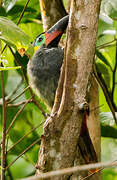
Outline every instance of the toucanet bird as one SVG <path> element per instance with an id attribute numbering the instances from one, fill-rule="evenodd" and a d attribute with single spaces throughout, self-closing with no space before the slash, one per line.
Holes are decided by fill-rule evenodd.
<path id="1" fill-rule="evenodd" d="M 68 24 L 69 15 L 68 17 L 68 15 L 66 16 L 60 20 L 53 26 L 48 31 L 41 34 L 36 38 L 33 44 L 35 46 L 41 46 L 36 52 L 33 57 L 32 60 L 30 60 L 28 64 L 28 68 L 29 80 L 30 84 L 35 90 L 37 94 L 41 99 L 45 103 L 51 107 L 53 106 L 55 93 L 57 87 L 60 74 L 60 69 L 62 64 L 64 53 L 64 49 L 58 47 L 58 44 L 62 35 Z"/>
<path id="2" fill-rule="evenodd" d="M 59 47 L 58 48 L 58 44 L 62 35 L 67 27 L 69 18 L 69 14 L 60 20 L 46 32 L 42 33 L 38 36 L 37 37 L 32 45 L 36 46 L 40 45 L 41 46 L 35 53 L 32 59 L 32 60 L 29 61 L 28 66 L 29 81 L 31 86 L 36 92 L 38 96 L 42 99 L 52 108 L 54 101 L 55 94 L 57 87 L 60 74 L 60 70 L 62 65 L 64 54 L 64 49 Z M 84 113 L 84 118 L 81 130 L 81 134 L 78 143 L 79 148 L 82 155 L 86 163 L 96 162 L 97 161 L 97 157 L 91 140 L 88 131 L 86 124 L 86 113 Z"/>

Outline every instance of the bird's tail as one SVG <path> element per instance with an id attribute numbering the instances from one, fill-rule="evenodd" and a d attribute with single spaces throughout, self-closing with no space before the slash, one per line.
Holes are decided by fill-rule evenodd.
<path id="1" fill-rule="evenodd" d="M 98 162 L 97 156 L 93 145 L 90 137 L 86 122 L 87 117 L 87 113 L 84 113 L 84 118 L 81 130 L 81 132 L 78 143 L 79 149 L 84 160 L 86 164 L 94 163 Z M 96 169 L 92 171 L 92 170 L 89 172 L 95 172 L 98 170 Z"/>

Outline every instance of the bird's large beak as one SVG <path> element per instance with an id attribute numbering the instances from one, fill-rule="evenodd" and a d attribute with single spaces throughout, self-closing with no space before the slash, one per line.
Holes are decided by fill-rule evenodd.
<path id="1" fill-rule="evenodd" d="M 54 30 L 54 31 L 50 33 L 46 32 L 45 31 L 45 36 L 46 40 L 44 41 L 46 41 L 46 45 L 48 45 L 56 38 L 60 36 L 60 38 L 63 33 L 64 32 L 60 31 Z"/>
<path id="2" fill-rule="evenodd" d="M 68 25 L 69 15 L 66 16 L 61 19 L 54 25 L 46 32 L 45 33 L 46 45 L 48 46 L 50 43 L 51 45 L 56 38 L 56 45 L 58 45 L 59 41 L 67 26 Z"/>

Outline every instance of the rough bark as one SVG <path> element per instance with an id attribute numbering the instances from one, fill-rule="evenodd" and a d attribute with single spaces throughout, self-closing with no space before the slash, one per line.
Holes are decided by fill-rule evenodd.
<path id="1" fill-rule="evenodd" d="M 49 171 L 73 166 L 79 164 L 83 163 L 82 157 L 79 157 L 79 154 L 77 146 L 78 139 L 80 134 L 80 130 L 83 117 L 83 114 L 80 112 L 79 107 L 82 103 L 86 102 L 87 90 L 94 57 L 96 43 L 97 29 L 99 10 L 100 4 L 100 0 L 85 1 L 79 0 L 72 0 L 70 12 L 70 18 L 68 30 L 67 35 L 67 40 L 66 47 L 65 56 L 60 79 L 56 95 L 55 102 L 52 112 L 53 116 L 47 119 L 44 125 L 44 132 L 42 138 L 39 156 L 38 165 L 38 169 L 37 174 Z M 71 175 L 70 179 L 78 179 L 87 175 L 87 172 Z M 53 179 L 67 179 L 68 177 L 67 175 L 60 177 L 60 176 Z"/>
<path id="2" fill-rule="evenodd" d="M 94 77 L 94 76 L 91 75 L 89 83 L 90 83 L 90 87 L 88 95 L 90 111 L 90 114 L 87 121 L 87 124 L 89 131 L 90 136 L 96 152 L 98 160 L 99 162 L 101 159 L 101 138 L 100 129 L 99 112 L 99 96 L 98 85 Z M 98 174 L 93 175 L 90 179 L 91 180 L 100 180 L 102 179 L 101 172 L 96 173 Z"/>
<path id="3" fill-rule="evenodd" d="M 57 20 L 61 19 L 62 17 L 66 15 L 66 12 L 63 5 L 62 0 L 39 0 L 40 4 L 42 18 L 44 31 L 48 30 L 51 26 L 57 22 Z"/>
<path id="4" fill-rule="evenodd" d="M 100 128 L 99 113 L 99 96 L 98 85 L 94 77 L 92 76 L 91 75 L 90 82 L 90 89 L 88 97 L 89 98 L 90 114 L 89 119 L 88 117 L 87 123 L 90 134 L 93 144 L 95 148 L 96 153 L 99 161 L 101 160 L 100 156 L 101 152 L 100 146 L 101 142 Z"/>

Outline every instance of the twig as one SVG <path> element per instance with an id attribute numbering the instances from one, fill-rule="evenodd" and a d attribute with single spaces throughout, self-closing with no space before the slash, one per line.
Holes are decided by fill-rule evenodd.
<path id="1" fill-rule="evenodd" d="M 20 154 L 17 158 L 6 167 L 6 170 L 13 165 L 16 161 L 18 159 L 30 149 L 41 140 L 40 138 L 35 141 L 28 147 Z"/>
<path id="2" fill-rule="evenodd" d="M 7 169 L 8 175 L 10 180 L 13 180 L 12 174 L 9 168 L 8 171 Z M 6 160 L 6 162 L 6 167 L 8 164 Z"/>
<path id="3" fill-rule="evenodd" d="M 35 163 L 33 162 L 34 161 L 29 158 L 31 157 L 28 157 L 25 153 L 24 156 L 22 156 L 23 159 L 29 163 L 33 165 L 31 166 L 33 166 L 35 170 L 36 166 L 35 168 Z"/>
<path id="4" fill-rule="evenodd" d="M 99 49 L 103 49 L 107 47 L 109 47 L 107 48 L 113 47 L 117 45 L 114 43 L 113 44 L 109 44 L 105 45 L 100 48 L 96 48 Z"/>
<path id="5" fill-rule="evenodd" d="M 51 177 L 52 179 L 52 177 L 65 175 L 78 172 L 81 171 L 86 171 L 91 169 L 102 168 L 100 167 L 105 168 L 115 166 L 117 166 L 117 162 L 113 161 L 115 162 L 108 162 L 100 163 L 96 163 L 85 165 L 78 166 L 74 167 L 68 168 L 63 169 L 49 172 L 40 174 L 39 175 L 26 178 L 22 179 L 23 180 L 37 180 L 46 179 Z"/>
<path id="6" fill-rule="evenodd" d="M 107 46 L 117 40 L 115 39 L 111 41 L 103 44 L 96 47 L 98 49 L 105 48 L 103 47 Z"/>
<path id="7" fill-rule="evenodd" d="M 101 107 L 105 105 L 103 104 L 100 105 L 90 110 L 90 112 L 95 111 L 95 110 L 100 108 Z"/>
<path id="8" fill-rule="evenodd" d="M 17 107 L 26 103 L 26 99 L 25 101 L 22 101 L 18 103 L 14 104 L 8 104 L 7 107 Z M 32 101 L 29 101 L 29 103 L 32 103 Z"/>
<path id="9" fill-rule="evenodd" d="M 0 9 L 2 6 L 3 2 L 4 1 L 0 0 Z"/>
<path id="10" fill-rule="evenodd" d="M 38 24 L 41 24 L 42 26 L 42 21 L 38 19 L 33 19 L 32 21 Z"/>
<path id="11" fill-rule="evenodd" d="M 85 177 L 80 180 L 83 180 L 88 179 L 90 177 L 98 173 L 104 169 L 104 167 L 99 168 L 98 170 L 93 173 L 92 173 Z M 112 162 L 117 162 L 117 160 L 116 160 Z"/>
<path id="12" fill-rule="evenodd" d="M 19 24 L 20 23 L 25 11 L 27 7 L 29 2 L 31 1 L 29 0 L 27 0 L 27 1 L 22 11 L 19 19 L 17 23 L 18 26 Z"/>
<path id="13" fill-rule="evenodd" d="M 6 160 L 6 153 L 5 148 L 6 134 L 6 119 L 7 121 L 6 112 L 7 109 L 5 108 L 7 108 L 5 98 L 5 92 L 3 78 L 3 73 L 1 70 L 1 88 L 2 92 L 3 106 L 3 121 L 2 136 L 1 151 L 1 168 L 2 166 L 1 171 L 1 180 L 5 180 L 5 174 Z M 1 65 L 2 67 L 2 64 Z"/>
<path id="14" fill-rule="evenodd" d="M 9 152 L 19 143 L 30 134 L 38 128 L 44 123 L 44 121 L 32 129 L 30 130 L 32 131 L 30 131 L 18 140 L 12 147 L 8 149 L 7 154 Z"/>
<path id="15" fill-rule="evenodd" d="M 24 109 L 27 104 L 32 100 L 32 96 L 30 99 L 26 101 L 22 108 L 18 111 L 13 119 L 6 132 L 7 135 L 9 131 L 13 125 L 18 116 L 19 116 Z"/>
<path id="16" fill-rule="evenodd" d="M 104 167 L 99 169 L 98 170 L 93 173 L 92 173 L 85 177 L 80 180 L 83 180 L 87 179 L 94 175 L 98 173 L 104 169 Z"/>
<path id="17" fill-rule="evenodd" d="M 7 96 L 5 98 L 6 101 L 10 100 L 10 99 L 17 91 L 21 85 L 23 81 L 23 79 L 21 79 L 21 80 L 14 90 Z"/>
<path id="18" fill-rule="evenodd" d="M 8 104 L 7 107 L 17 107 L 26 103 L 26 99 L 25 101 L 22 101 L 15 104 Z M 3 106 L 3 102 L 0 101 L 0 106 Z M 29 102 L 29 103 L 33 103 L 31 102 L 33 101 Z"/>
<path id="19" fill-rule="evenodd" d="M 21 93 L 11 100 L 6 103 L 9 104 L 16 100 L 18 98 L 22 95 L 25 93 L 23 92 L 25 92 L 31 87 L 29 86 L 25 88 Z"/>
<path id="20" fill-rule="evenodd" d="M 111 101 L 110 93 L 109 95 L 108 88 L 106 86 L 105 82 L 102 77 L 100 73 L 100 75 L 96 72 L 95 65 L 93 67 L 93 72 L 95 77 L 97 81 L 101 87 L 105 96 L 106 100 L 113 115 L 114 120 L 115 118 L 115 122 L 117 125 L 117 120 L 114 107 L 116 107 L 112 104 L 114 103 Z"/>
<path id="21" fill-rule="evenodd" d="M 112 84 L 112 94 L 111 92 L 112 96 L 112 98 L 114 102 L 114 97 L 115 83 L 115 79 L 117 67 L 117 39 L 116 41 L 116 51 L 115 64 L 113 71 L 113 75 Z"/>
<path id="22" fill-rule="evenodd" d="M 32 98 L 32 102 L 38 107 L 45 118 L 47 118 L 47 115 L 43 109 L 40 105 L 35 99 L 36 98 Z"/>

